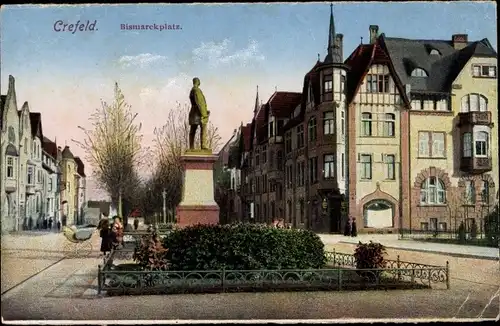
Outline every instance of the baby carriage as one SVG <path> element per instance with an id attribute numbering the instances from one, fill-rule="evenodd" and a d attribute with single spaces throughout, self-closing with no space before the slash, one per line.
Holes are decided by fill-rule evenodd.
<path id="1" fill-rule="evenodd" d="M 63 234 L 67 241 L 65 244 L 64 250 L 67 258 L 76 257 L 88 257 L 91 253 L 93 248 L 92 247 L 91 238 L 93 234 L 93 230 L 77 230 L 76 228 L 66 227 L 66 225 L 63 229 Z"/>

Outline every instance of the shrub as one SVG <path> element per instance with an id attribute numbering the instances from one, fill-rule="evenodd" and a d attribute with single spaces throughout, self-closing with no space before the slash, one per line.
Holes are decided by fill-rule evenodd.
<path id="1" fill-rule="evenodd" d="M 324 253 L 324 245 L 320 238 L 311 231 L 296 229 L 280 229 L 264 226 L 249 224 L 235 224 L 231 225 L 200 225 L 190 226 L 183 229 L 174 230 L 164 238 L 164 247 L 170 248 L 166 255 L 169 262 L 171 270 L 219 270 L 223 269 L 234 270 L 280 269 L 297 269 L 320 268 L 324 267 L 326 263 L 326 257 Z"/>
<path id="2" fill-rule="evenodd" d="M 158 236 L 154 231 L 148 234 L 143 236 L 140 241 L 137 245 L 134 251 L 133 259 L 143 268 L 154 269 L 166 269 L 168 266 L 168 261 L 167 256 L 168 250 L 163 247 L 160 240 Z"/>
<path id="3" fill-rule="evenodd" d="M 369 243 L 363 243 L 359 242 L 355 250 L 354 256 L 356 263 L 356 267 L 359 269 L 367 269 L 384 268 L 386 264 L 384 257 L 386 253 L 385 247 L 381 244 L 370 241 Z"/>
<path id="4" fill-rule="evenodd" d="M 459 242 L 460 244 L 464 244 L 466 241 L 466 232 L 465 227 L 463 222 L 461 222 L 458 229 L 458 236 Z"/>
<path id="5" fill-rule="evenodd" d="M 499 246 L 500 234 L 500 216 L 499 207 L 498 205 L 485 217 L 484 222 L 485 235 L 487 240 L 488 246 L 495 247 Z"/>

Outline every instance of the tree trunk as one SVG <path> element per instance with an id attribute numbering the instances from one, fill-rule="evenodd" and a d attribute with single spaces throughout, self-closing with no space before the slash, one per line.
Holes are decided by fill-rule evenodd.
<path id="1" fill-rule="evenodd" d="M 122 194 L 120 190 L 118 196 L 118 200 L 117 215 L 123 218 L 123 224 L 126 225 L 126 221 L 122 214 L 123 205 L 122 200 Z"/>

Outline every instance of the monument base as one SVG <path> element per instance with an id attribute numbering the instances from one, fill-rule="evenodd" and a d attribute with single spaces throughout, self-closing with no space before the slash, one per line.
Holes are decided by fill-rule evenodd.
<path id="1" fill-rule="evenodd" d="M 213 168 L 215 162 L 217 161 L 218 157 L 210 152 L 191 150 L 181 157 L 181 161 L 184 171 L 184 179 L 182 199 L 176 210 L 177 221 L 176 224 L 181 227 L 199 224 L 219 224 L 219 213 L 220 209 L 214 199 L 214 191 Z"/>

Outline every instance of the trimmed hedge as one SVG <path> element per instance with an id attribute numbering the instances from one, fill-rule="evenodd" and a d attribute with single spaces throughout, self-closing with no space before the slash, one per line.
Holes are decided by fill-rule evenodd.
<path id="1" fill-rule="evenodd" d="M 318 235 L 311 231 L 298 229 L 280 229 L 250 224 L 238 224 L 234 225 L 196 225 L 173 231 L 164 238 L 164 247 L 168 248 L 167 257 L 170 265 L 169 269 L 186 271 L 191 270 L 219 270 L 223 269 L 234 270 L 281 269 L 296 269 L 323 268 L 326 264 L 326 257 L 324 251 L 324 245 Z"/>

